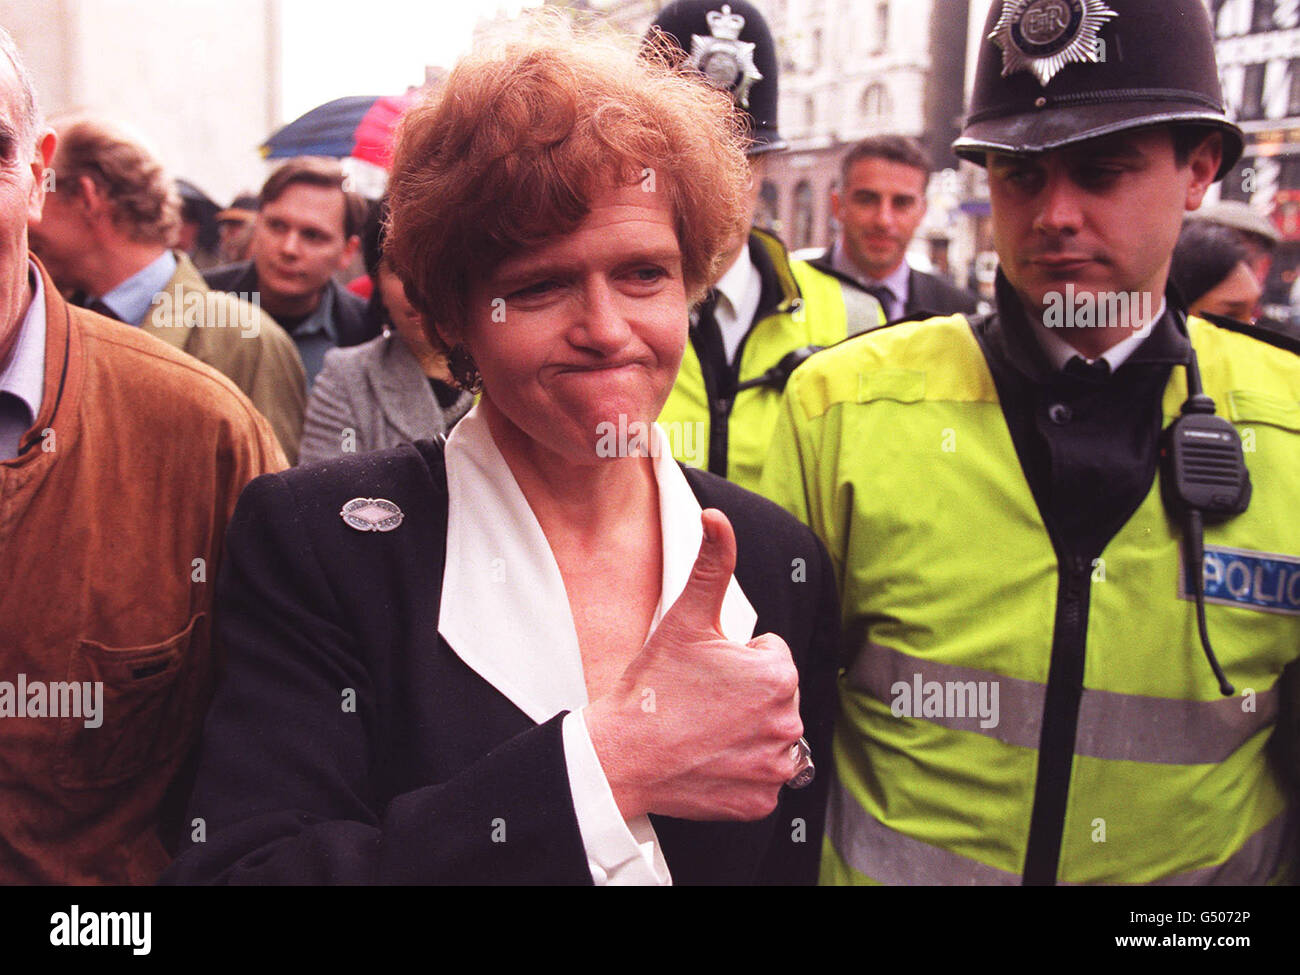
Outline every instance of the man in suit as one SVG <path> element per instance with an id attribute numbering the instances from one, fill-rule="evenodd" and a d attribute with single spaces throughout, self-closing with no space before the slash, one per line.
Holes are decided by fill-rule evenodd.
<path id="1" fill-rule="evenodd" d="M 926 211 L 926 186 L 932 166 L 917 140 L 892 134 L 865 138 L 850 149 L 841 163 L 841 189 L 832 193 L 832 213 L 841 226 L 840 237 L 824 255 L 810 262 L 815 267 L 875 296 L 884 306 L 888 320 L 976 312 L 976 298 L 939 277 L 913 269 L 905 261 L 905 253 Z"/>
<path id="2" fill-rule="evenodd" d="M 57 135 L 40 122 L 31 85 L 10 37 L 0 31 L 0 292 L 0 623 L 0 883 L 151 884 L 170 860 L 162 826 L 169 787 L 198 731 L 217 671 L 211 636 L 212 589 L 221 558 L 226 523 L 246 482 L 283 466 L 284 460 L 267 423 L 230 381 L 211 368 L 144 333 L 65 302 L 41 265 L 28 256 L 28 225 L 41 217 Z M 59 195 L 71 192 L 60 176 Z"/>
<path id="3" fill-rule="evenodd" d="M 302 156 L 285 162 L 270 175 L 259 193 L 259 209 L 251 240 L 251 260 L 213 269 L 205 274 L 208 284 L 215 289 L 237 293 L 259 292 L 262 306 L 296 341 L 310 384 L 322 367 L 325 352 L 330 348 L 357 345 L 379 334 L 365 322 L 365 301 L 342 288 L 332 277 L 349 266 L 358 248 L 365 219 L 365 203 L 344 189 L 345 173 L 335 160 Z"/>
<path id="4" fill-rule="evenodd" d="M 177 349 L 194 356 L 231 378 L 270 422 L 288 459 L 295 460 L 301 435 L 306 397 L 303 366 L 295 345 L 281 327 L 256 306 L 256 293 L 243 298 L 211 291 L 183 251 L 170 249 L 179 221 L 178 201 L 163 167 L 141 143 L 100 119 L 72 116 L 55 122 L 58 145 L 53 167 L 58 176 L 58 191 L 47 194 L 41 220 L 31 226 L 32 245 L 60 289 L 81 293 L 90 309 L 145 329 Z"/>

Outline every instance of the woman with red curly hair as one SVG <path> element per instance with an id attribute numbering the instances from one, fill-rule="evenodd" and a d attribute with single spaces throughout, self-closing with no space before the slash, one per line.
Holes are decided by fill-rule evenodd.
<path id="1" fill-rule="evenodd" d="M 655 420 L 669 392 L 687 339 L 688 305 L 702 295 L 728 242 L 747 225 L 744 145 L 725 96 L 604 40 L 546 29 L 543 38 L 468 59 L 404 122 L 393 168 L 388 256 L 414 304 L 447 349 L 457 382 L 482 396 L 448 438 L 296 469 L 256 481 L 239 501 L 216 599 L 229 673 L 210 714 L 187 822 L 202 818 L 207 834 L 174 864 L 168 879 L 181 882 L 813 883 L 816 875 L 826 788 L 807 757 L 828 758 L 838 618 L 830 563 L 815 537 L 774 505 L 706 473 L 677 466 Z"/>

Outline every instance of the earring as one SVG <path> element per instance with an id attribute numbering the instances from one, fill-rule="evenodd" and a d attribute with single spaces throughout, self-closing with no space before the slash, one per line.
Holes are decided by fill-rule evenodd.
<path id="1" fill-rule="evenodd" d="M 462 343 L 458 343 L 449 349 L 447 356 L 448 367 L 455 382 L 461 388 L 474 394 L 480 393 L 482 389 L 482 377 L 467 347 Z"/>

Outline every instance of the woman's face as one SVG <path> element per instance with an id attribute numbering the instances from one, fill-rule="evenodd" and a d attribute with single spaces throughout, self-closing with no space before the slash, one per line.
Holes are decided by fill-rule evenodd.
<path id="1" fill-rule="evenodd" d="M 574 231 L 504 261 L 471 295 L 468 325 L 463 339 L 483 376 L 483 405 L 499 441 L 503 434 L 522 447 L 560 456 L 574 463 L 596 463 L 596 445 L 609 424 L 652 422 L 658 417 L 676 376 L 686 340 L 687 312 L 680 246 L 666 193 L 645 191 L 639 184 L 596 194 L 586 220 Z"/>
<path id="2" fill-rule="evenodd" d="M 1235 319 L 1244 322 L 1253 322 L 1255 310 L 1262 295 L 1262 289 L 1252 269 L 1246 262 L 1242 261 L 1220 282 L 1194 302 L 1190 310 L 1194 314 L 1205 312 Z"/>

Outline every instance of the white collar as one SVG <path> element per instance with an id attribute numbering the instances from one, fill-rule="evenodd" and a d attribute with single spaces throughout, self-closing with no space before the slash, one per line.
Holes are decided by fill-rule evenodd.
<path id="1" fill-rule="evenodd" d="M 714 315 L 722 335 L 727 361 L 733 361 L 741 341 L 749 330 L 757 313 L 762 294 L 762 276 L 749 254 L 748 246 L 742 248 L 737 258 L 714 285 L 714 289 L 725 302 L 719 301 L 715 308 Z"/>
<path id="2" fill-rule="evenodd" d="M 1154 316 L 1144 325 L 1105 351 L 1099 358 L 1106 360 L 1112 375 L 1128 359 L 1145 340 L 1165 313 L 1167 301 L 1162 298 L 1162 302 Z M 1090 364 L 1098 360 L 1087 358 L 1066 341 L 1053 329 L 1045 327 L 1035 327 L 1034 331 L 1049 362 L 1055 370 L 1062 370 L 1071 359 L 1078 356 Z"/>
<path id="3" fill-rule="evenodd" d="M 438 632 L 464 662 L 539 725 L 562 711 L 584 708 L 588 699 L 578 641 L 563 580 L 547 539 L 490 432 L 477 404 L 455 427 L 446 445 L 449 506 L 446 561 Z M 684 589 L 702 540 L 699 503 L 671 453 L 666 435 L 655 423 L 649 429 L 654 473 L 658 487 L 663 553 L 663 588 L 651 630 Z M 723 602 L 721 625 L 726 638 L 743 644 L 752 638 L 758 616 L 733 576 Z"/>

